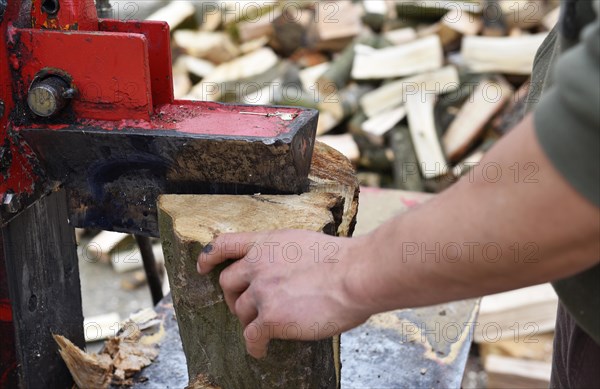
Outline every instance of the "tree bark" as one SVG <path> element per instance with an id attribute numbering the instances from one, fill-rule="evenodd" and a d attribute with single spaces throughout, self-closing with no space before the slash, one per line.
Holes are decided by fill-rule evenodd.
<path id="1" fill-rule="evenodd" d="M 328 234 L 350 236 L 354 228 L 358 203 L 358 185 L 351 164 L 336 151 L 318 142 L 315 147 L 309 192 L 301 195 L 261 195 L 247 196 L 225 195 L 164 195 L 159 200 L 159 218 L 166 264 L 176 313 L 188 366 L 190 382 L 200 375 L 222 388 L 246 387 L 251 388 L 335 388 L 339 386 L 339 340 L 334 338 L 311 342 L 303 342 L 275 340 L 270 343 L 268 357 L 258 361 L 247 354 L 241 327 L 237 318 L 231 314 L 224 300 L 219 283 L 219 274 L 227 264 L 220 266 L 209 275 L 201 276 L 196 271 L 196 260 L 202 248 L 222 232 L 245 232 L 281 229 L 304 229 Z"/>

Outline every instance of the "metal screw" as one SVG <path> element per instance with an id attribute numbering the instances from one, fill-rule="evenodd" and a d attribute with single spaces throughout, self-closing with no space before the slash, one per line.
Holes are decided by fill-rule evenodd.
<path id="1" fill-rule="evenodd" d="M 5 110 L 5 106 L 4 101 L 0 99 L 0 118 L 2 118 L 4 114 Z"/>

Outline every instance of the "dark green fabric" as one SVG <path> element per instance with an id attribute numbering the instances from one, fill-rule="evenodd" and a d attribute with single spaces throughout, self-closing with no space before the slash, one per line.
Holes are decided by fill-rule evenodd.
<path id="1" fill-rule="evenodd" d="M 534 118 L 537 137 L 544 151 L 559 172 L 587 200 L 600 208 L 600 22 L 598 18 L 600 0 L 568 0 L 564 2 L 559 30 L 553 32 L 538 51 L 532 77 L 532 87 L 529 98 L 530 108 L 534 109 Z M 592 269 L 553 284 L 560 300 L 582 329 L 600 344 L 600 264 Z M 581 39 L 576 38 L 582 30 Z"/>

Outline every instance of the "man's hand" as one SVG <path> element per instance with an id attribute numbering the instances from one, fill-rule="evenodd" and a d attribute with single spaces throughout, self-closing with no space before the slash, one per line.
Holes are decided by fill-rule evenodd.
<path id="1" fill-rule="evenodd" d="M 361 260 L 358 239 L 339 238 L 306 231 L 289 230 L 266 233 L 223 234 L 208 245 L 198 259 L 198 271 L 202 274 L 207 274 L 217 265 L 227 260 L 238 260 L 221 272 L 220 281 L 228 307 L 239 319 L 243 327 L 248 353 L 257 358 L 265 357 L 269 339 L 315 340 L 330 337 L 361 324 L 370 316 L 366 307 L 357 296 L 361 283 L 357 281 Z"/>

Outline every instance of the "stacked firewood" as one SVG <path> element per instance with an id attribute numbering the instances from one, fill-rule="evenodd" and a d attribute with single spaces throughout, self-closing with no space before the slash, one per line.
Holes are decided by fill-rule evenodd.
<path id="1" fill-rule="evenodd" d="M 172 28 L 175 94 L 177 98 L 257 104 L 295 105 L 318 109 L 320 113 L 318 132 L 320 139 L 343 152 L 357 166 L 363 184 L 411 190 L 437 192 L 449 186 L 471 166 L 504 134 L 512 128 L 525 106 L 533 60 L 536 51 L 558 18 L 557 2 L 549 0 L 413 1 L 366 0 L 362 1 L 270 1 L 172 2 L 149 17 L 168 21 Z"/>

